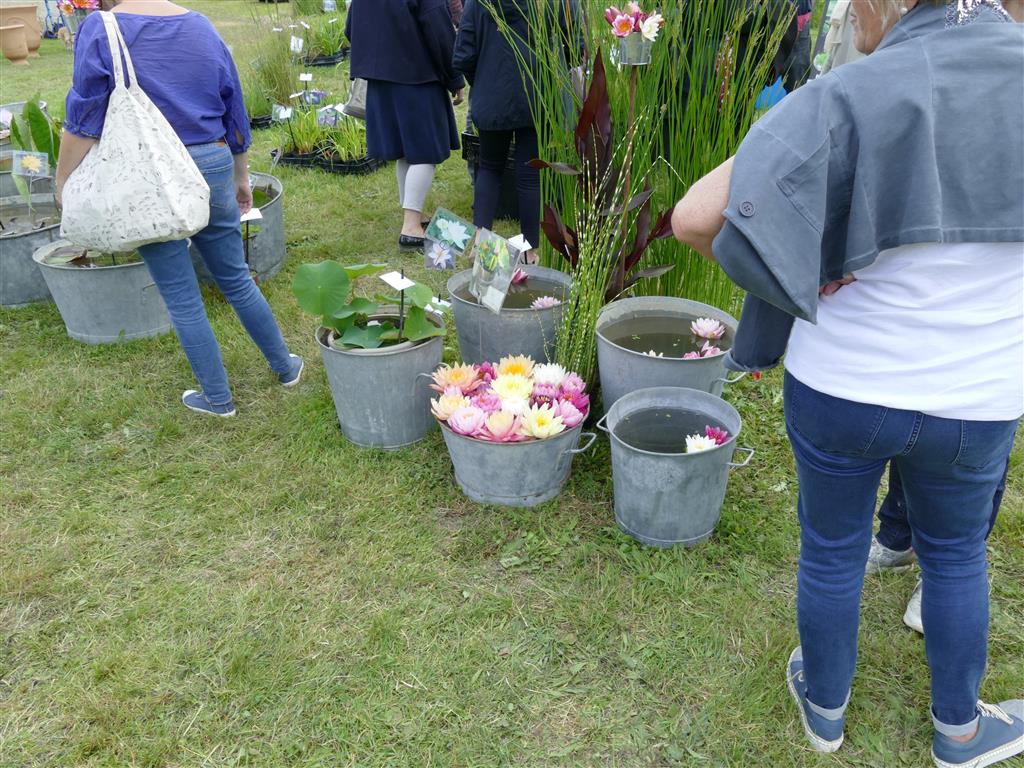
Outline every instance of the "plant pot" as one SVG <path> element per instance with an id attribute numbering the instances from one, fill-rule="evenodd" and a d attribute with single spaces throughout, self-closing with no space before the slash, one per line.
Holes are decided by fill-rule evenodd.
<path id="1" fill-rule="evenodd" d="M 25 33 L 25 28 L 22 23 L 18 22 L 0 26 L 0 50 L 5 58 L 13 65 L 27 65 L 29 54 Z"/>
<path id="2" fill-rule="evenodd" d="M 689 323 L 700 316 L 720 320 L 726 327 L 726 339 L 733 338 L 738 323 L 731 315 L 710 305 L 678 298 L 652 296 L 618 300 L 608 305 L 601 311 L 596 324 L 598 364 L 604 409 L 606 413 L 618 399 L 631 392 L 645 388 L 670 386 L 692 388 L 720 396 L 724 384 L 736 382 L 743 375 L 726 379 L 725 355 L 688 360 L 670 357 L 653 357 L 623 346 L 615 341 L 630 323 L 654 320 L 678 326 L 680 334 L 689 332 Z"/>
<path id="3" fill-rule="evenodd" d="M 499 191 L 499 199 L 495 217 L 499 219 L 518 220 L 518 194 L 516 190 L 515 173 L 515 142 L 510 143 L 509 152 Z M 468 131 L 461 134 L 463 157 L 466 161 L 469 172 L 474 184 L 480 163 L 480 144 L 479 137 Z"/>
<path id="4" fill-rule="evenodd" d="M 327 157 L 320 155 L 316 164 L 325 171 L 346 175 L 366 175 L 384 166 L 386 161 L 364 155 L 364 157 L 341 160 Z"/>
<path id="5" fill-rule="evenodd" d="M 560 493 L 568 478 L 574 455 L 585 451 L 594 443 L 595 433 L 583 433 L 581 424 L 548 439 L 516 443 L 493 443 L 457 434 L 444 424 L 440 424 L 454 469 L 456 481 L 462 491 L 471 499 L 480 503 L 517 507 L 532 507 L 553 499 Z M 581 434 L 586 434 L 589 440 L 583 448 L 578 447 Z"/>
<path id="6" fill-rule="evenodd" d="M 659 387 L 635 391 L 620 398 L 597 424 L 610 435 L 616 522 L 621 530 L 644 544 L 659 547 L 669 547 L 675 545 L 694 546 L 710 537 L 719 518 L 726 491 L 730 469 L 748 464 L 754 450 L 739 448 L 749 455 L 742 464 L 731 462 L 743 423 L 737 411 L 720 398 L 701 391 L 676 387 Z M 694 453 L 662 453 L 641 449 L 622 440 L 617 433 L 622 423 L 638 412 L 652 409 L 679 410 L 697 414 L 697 424 L 703 418 L 716 422 L 729 432 L 729 440 L 718 447 Z"/>
<path id="7" fill-rule="evenodd" d="M 269 128 L 272 124 L 272 115 L 264 115 L 250 118 L 250 126 L 251 130 L 257 130 Z"/>
<path id="8" fill-rule="evenodd" d="M 619 38 L 619 64 L 626 66 L 641 66 L 650 64 L 653 43 L 638 32 L 634 32 L 623 38 Z"/>
<path id="9" fill-rule="evenodd" d="M 271 200 L 258 207 L 263 218 L 249 224 L 250 236 L 248 244 L 248 262 L 250 269 L 259 280 L 269 279 L 278 273 L 283 266 L 286 256 L 283 204 L 284 186 L 279 179 L 269 174 L 253 172 L 249 176 L 255 181 L 254 188 L 267 189 Z M 194 243 L 190 243 L 190 252 L 195 270 L 199 279 L 205 282 L 213 282 L 213 278 Z M 246 223 L 241 224 L 243 239 L 246 233 Z"/>
<path id="10" fill-rule="evenodd" d="M 0 5 L 0 26 L 6 26 L 20 23 L 24 25 L 24 34 L 29 58 L 39 57 L 39 49 L 41 42 L 42 29 L 37 12 L 37 5 L 35 3 L 22 5 Z"/>
<path id="11" fill-rule="evenodd" d="M 511 355 L 527 355 L 539 362 L 555 361 L 555 343 L 564 305 L 541 309 L 504 309 L 497 315 L 478 303 L 459 296 L 469 285 L 472 275 L 472 269 L 457 273 L 449 279 L 447 286 L 451 301 L 458 338 L 461 359 L 468 363 L 478 364 L 487 361 L 497 362 L 500 358 Z M 523 269 L 530 278 L 539 278 L 562 286 L 567 297 L 571 286 L 571 276 L 558 270 L 526 265 Z"/>
<path id="12" fill-rule="evenodd" d="M 430 402 L 433 392 L 429 387 L 429 375 L 442 363 L 443 341 L 439 336 L 417 343 L 373 350 L 337 349 L 329 344 L 328 329 L 321 327 L 315 333 L 343 435 L 355 445 L 392 450 L 417 442 L 425 437 L 436 422 L 430 410 Z M 375 319 L 387 319 L 389 315 L 376 315 Z"/>
<path id="13" fill-rule="evenodd" d="M 21 232 L 12 231 L 0 235 L 0 306 L 7 308 L 21 307 L 34 302 L 50 300 L 51 295 L 43 276 L 32 255 L 38 249 L 59 239 L 60 220 L 48 225 Z M 28 207 L 19 195 L 0 197 L 0 217 L 9 228 L 10 216 L 29 217 Z M 52 192 L 32 194 L 31 198 L 33 205 L 43 210 L 54 210 Z M 8 178 L 4 183 L 14 183 L 9 174 L 2 174 Z M 33 188 L 38 188 L 42 183 L 36 183 Z"/>
<path id="14" fill-rule="evenodd" d="M 321 56 L 308 56 L 303 59 L 304 66 L 317 67 L 336 66 L 347 58 L 350 48 L 344 47 L 333 54 Z"/>
<path id="15" fill-rule="evenodd" d="M 64 248 L 76 248 L 67 241 L 58 241 L 36 251 L 33 256 L 44 277 L 71 338 L 90 344 L 112 343 L 157 336 L 170 331 L 171 324 L 166 307 L 144 262 L 95 267 L 48 264 L 46 258 Z"/>

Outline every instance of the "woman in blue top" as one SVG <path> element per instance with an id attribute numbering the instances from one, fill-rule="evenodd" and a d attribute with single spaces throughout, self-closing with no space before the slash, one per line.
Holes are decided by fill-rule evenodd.
<path id="1" fill-rule="evenodd" d="M 989 590 L 985 544 L 996 494 L 1024 406 L 1024 121 L 1020 74 L 1024 69 L 1024 32 L 994 0 L 951 0 L 949 5 L 921 0 L 852 0 L 856 48 L 867 55 L 799 88 L 752 127 L 735 156 L 692 186 L 673 214 L 675 235 L 723 266 L 724 271 L 749 293 L 727 365 L 745 369 L 770 366 L 785 352 L 784 412 L 799 482 L 800 557 L 797 578 L 797 621 L 801 643 L 787 661 L 788 686 L 810 744 L 824 753 L 840 748 L 856 663 L 860 597 L 871 543 L 873 510 L 881 477 L 890 460 L 898 467 L 922 578 L 922 620 L 931 680 L 932 754 L 939 768 L 982 768 L 1024 752 L 1024 701 L 1017 697 L 992 706 L 978 700 L 987 659 Z M 855 274 L 839 291 L 831 282 Z"/>
<path id="2" fill-rule="evenodd" d="M 304 363 L 290 353 L 268 304 L 255 284 L 244 259 L 239 215 L 253 206 L 246 158 L 251 136 L 238 76 L 231 54 L 207 18 L 165 0 L 122 0 L 114 11 L 134 64 L 139 86 L 158 107 L 187 148 L 210 187 L 210 217 L 208 226 L 192 237 L 216 282 L 283 385 L 289 387 L 298 383 Z M 139 250 L 168 309 L 173 325 L 202 390 L 187 390 L 181 398 L 192 411 L 226 417 L 236 413 L 217 341 L 208 320 L 185 239 L 143 246 Z M 66 117 L 56 177 L 58 204 L 64 184 L 102 134 L 109 96 L 115 86 L 111 55 L 102 19 L 93 14 L 82 23 L 76 38 L 73 83 L 66 100 Z"/>
<path id="3" fill-rule="evenodd" d="M 424 242 L 422 211 L 434 176 L 435 166 L 448 158 L 451 150 L 459 148 L 459 136 L 452 105 L 461 103 L 464 78 L 452 68 L 452 52 L 455 36 L 448 0 L 352 0 L 346 20 L 346 34 L 351 44 L 350 77 L 366 79 L 366 126 L 368 155 L 385 160 L 395 160 L 400 204 L 404 215 L 398 246 L 404 250 L 422 249 Z"/>

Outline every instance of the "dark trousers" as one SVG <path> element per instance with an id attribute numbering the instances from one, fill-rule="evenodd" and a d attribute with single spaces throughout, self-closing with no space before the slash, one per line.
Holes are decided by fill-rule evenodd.
<path id="1" fill-rule="evenodd" d="M 506 163 L 511 142 L 515 141 L 515 176 L 518 199 L 519 217 L 522 233 L 534 248 L 539 247 L 540 193 L 540 178 L 538 170 L 527 165 L 529 161 L 538 157 L 538 144 L 536 132 L 532 126 L 501 131 L 479 131 L 480 147 L 480 162 L 475 181 L 474 206 L 474 225 L 491 229 L 498 206 L 502 177 L 506 169 Z"/>
<path id="2" fill-rule="evenodd" d="M 909 549 L 912 545 L 912 535 L 906 507 L 906 499 L 898 468 L 895 463 L 890 462 L 888 491 L 878 510 L 879 526 L 876 538 L 880 544 L 892 550 L 901 551 Z M 1008 459 L 1003 474 L 994 494 L 992 509 L 986 534 L 986 539 L 994 526 L 1005 490 L 1009 467 Z"/>

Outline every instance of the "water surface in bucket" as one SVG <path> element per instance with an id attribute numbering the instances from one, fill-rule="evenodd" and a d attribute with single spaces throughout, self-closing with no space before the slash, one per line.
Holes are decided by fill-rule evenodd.
<path id="1" fill-rule="evenodd" d="M 562 302 L 566 300 L 566 287 L 559 283 L 531 276 L 525 283 L 511 286 L 503 306 L 506 309 L 525 309 L 530 307 L 535 299 L 545 296 L 552 296 Z M 471 303 L 478 303 L 477 298 L 470 293 L 468 284 L 455 292 L 456 297 Z"/>
<path id="2" fill-rule="evenodd" d="M 677 454 L 686 453 L 686 436 L 696 434 L 704 435 L 707 426 L 725 429 L 720 422 L 702 413 L 676 408 L 657 407 L 635 411 L 624 418 L 615 426 L 614 433 L 621 441 L 634 448 L 655 453 Z"/>
<path id="3" fill-rule="evenodd" d="M 667 358 L 681 358 L 686 352 L 699 351 L 707 339 L 699 338 L 691 333 L 690 324 L 697 316 L 669 315 L 628 318 L 612 324 L 602 330 L 602 335 L 611 342 L 623 348 L 642 353 L 653 351 Z M 733 333 L 727 326 L 724 337 L 709 342 L 724 351 L 731 348 Z"/>

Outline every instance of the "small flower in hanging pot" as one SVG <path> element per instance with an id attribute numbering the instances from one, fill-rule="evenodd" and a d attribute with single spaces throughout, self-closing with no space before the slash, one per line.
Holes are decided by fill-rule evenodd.
<path id="1" fill-rule="evenodd" d="M 642 66 L 650 63 L 652 46 L 664 21 L 662 16 L 657 12 L 649 14 L 641 10 L 637 3 L 630 2 L 624 12 L 613 5 L 605 9 L 605 18 L 611 27 L 613 34 L 619 39 L 619 63 L 626 66 Z"/>

